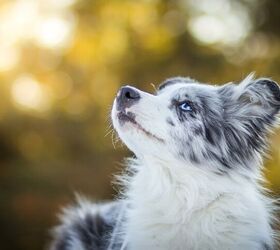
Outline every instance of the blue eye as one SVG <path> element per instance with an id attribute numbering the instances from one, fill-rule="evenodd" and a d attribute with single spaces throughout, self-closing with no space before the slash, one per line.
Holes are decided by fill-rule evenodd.
<path id="1" fill-rule="evenodd" d="M 184 102 L 180 104 L 179 107 L 182 111 L 186 111 L 191 112 L 193 110 L 191 106 L 188 102 Z"/>

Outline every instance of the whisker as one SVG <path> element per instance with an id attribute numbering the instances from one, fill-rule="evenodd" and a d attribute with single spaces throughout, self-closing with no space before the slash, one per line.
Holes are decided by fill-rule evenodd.
<path id="1" fill-rule="evenodd" d="M 154 91 L 157 91 L 157 89 L 155 85 L 156 84 L 151 83 L 149 84 L 153 87 Z"/>
<path id="2" fill-rule="evenodd" d="M 113 131 L 115 130 L 111 129 L 103 136 L 106 137 L 110 134 L 114 132 Z"/>
<path id="3" fill-rule="evenodd" d="M 118 148 L 116 147 L 118 142 L 121 140 L 120 139 L 116 132 L 113 130 L 112 131 L 111 137 L 113 148 L 114 146 L 114 149 Z"/>

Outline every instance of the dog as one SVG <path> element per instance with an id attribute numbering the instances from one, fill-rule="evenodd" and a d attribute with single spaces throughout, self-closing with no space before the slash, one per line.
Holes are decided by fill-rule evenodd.
<path id="1" fill-rule="evenodd" d="M 275 200 L 269 197 L 263 184 L 265 180 L 262 173 L 263 157 L 267 151 L 268 137 L 271 130 L 277 126 L 280 107 L 280 89 L 277 83 L 267 78 L 255 79 L 252 73 L 238 84 L 233 82 L 222 85 L 203 84 L 190 78 L 179 77 L 169 78 L 161 84 L 155 94 L 150 94 L 130 86 L 125 86 L 120 89 L 114 101 L 111 118 L 115 129 L 121 139 L 135 155 L 128 163 L 128 170 L 119 178 L 123 185 L 119 199 L 111 203 L 95 204 L 81 198 L 76 206 L 65 209 L 61 219 L 61 225 L 54 230 L 54 240 L 51 246 L 51 250 L 88 250 L 92 249 L 111 250 L 268 250 L 276 248 L 277 234 L 272 225 L 275 221 Z"/>

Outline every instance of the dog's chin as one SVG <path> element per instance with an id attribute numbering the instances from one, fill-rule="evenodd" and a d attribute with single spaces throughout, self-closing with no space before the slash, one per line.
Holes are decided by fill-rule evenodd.
<path id="1" fill-rule="evenodd" d="M 121 112 L 117 112 L 116 117 L 118 126 L 117 130 L 121 130 L 123 132 L 133 132 L 133 130 L 136 132 L 140 132 L 150 139 L 157 141 L 161 143 L 164 143 L 164 139 L 161 138 L 145 128 L 137 121 L 135 120 L 136 116 L 134 113 L 130 112 L 129 112 L 119 111 Z"/>
<path id="2" fill-rule="evenodd" d="M 131 112 L 119 111 L 116 116 L 117 116 L 117 120 L 120 126 L 120 127 L 124 127 L 126 125 L 134 125 L 136 127 L 138 123 L 136 122 L 135 118 L 135 114 Z"/>

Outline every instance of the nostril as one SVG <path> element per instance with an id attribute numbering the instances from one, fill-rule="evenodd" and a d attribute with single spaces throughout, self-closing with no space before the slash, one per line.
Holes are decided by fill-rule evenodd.
<path id="1" fill-rule="evenodd" d="M 123 90 L 123 96 L 127 99 L 138 99 L 140 98 L 140 94 L 135 90 L 131 88 L 127 87 L 126 86 Z"/>
<path id="2" fill-rule="evenodd" d="M 126 98 L 131 99 L 132 99 L 132 97 L 130 93 L 131 92 L 126 92 L 125 95 Z"/>

